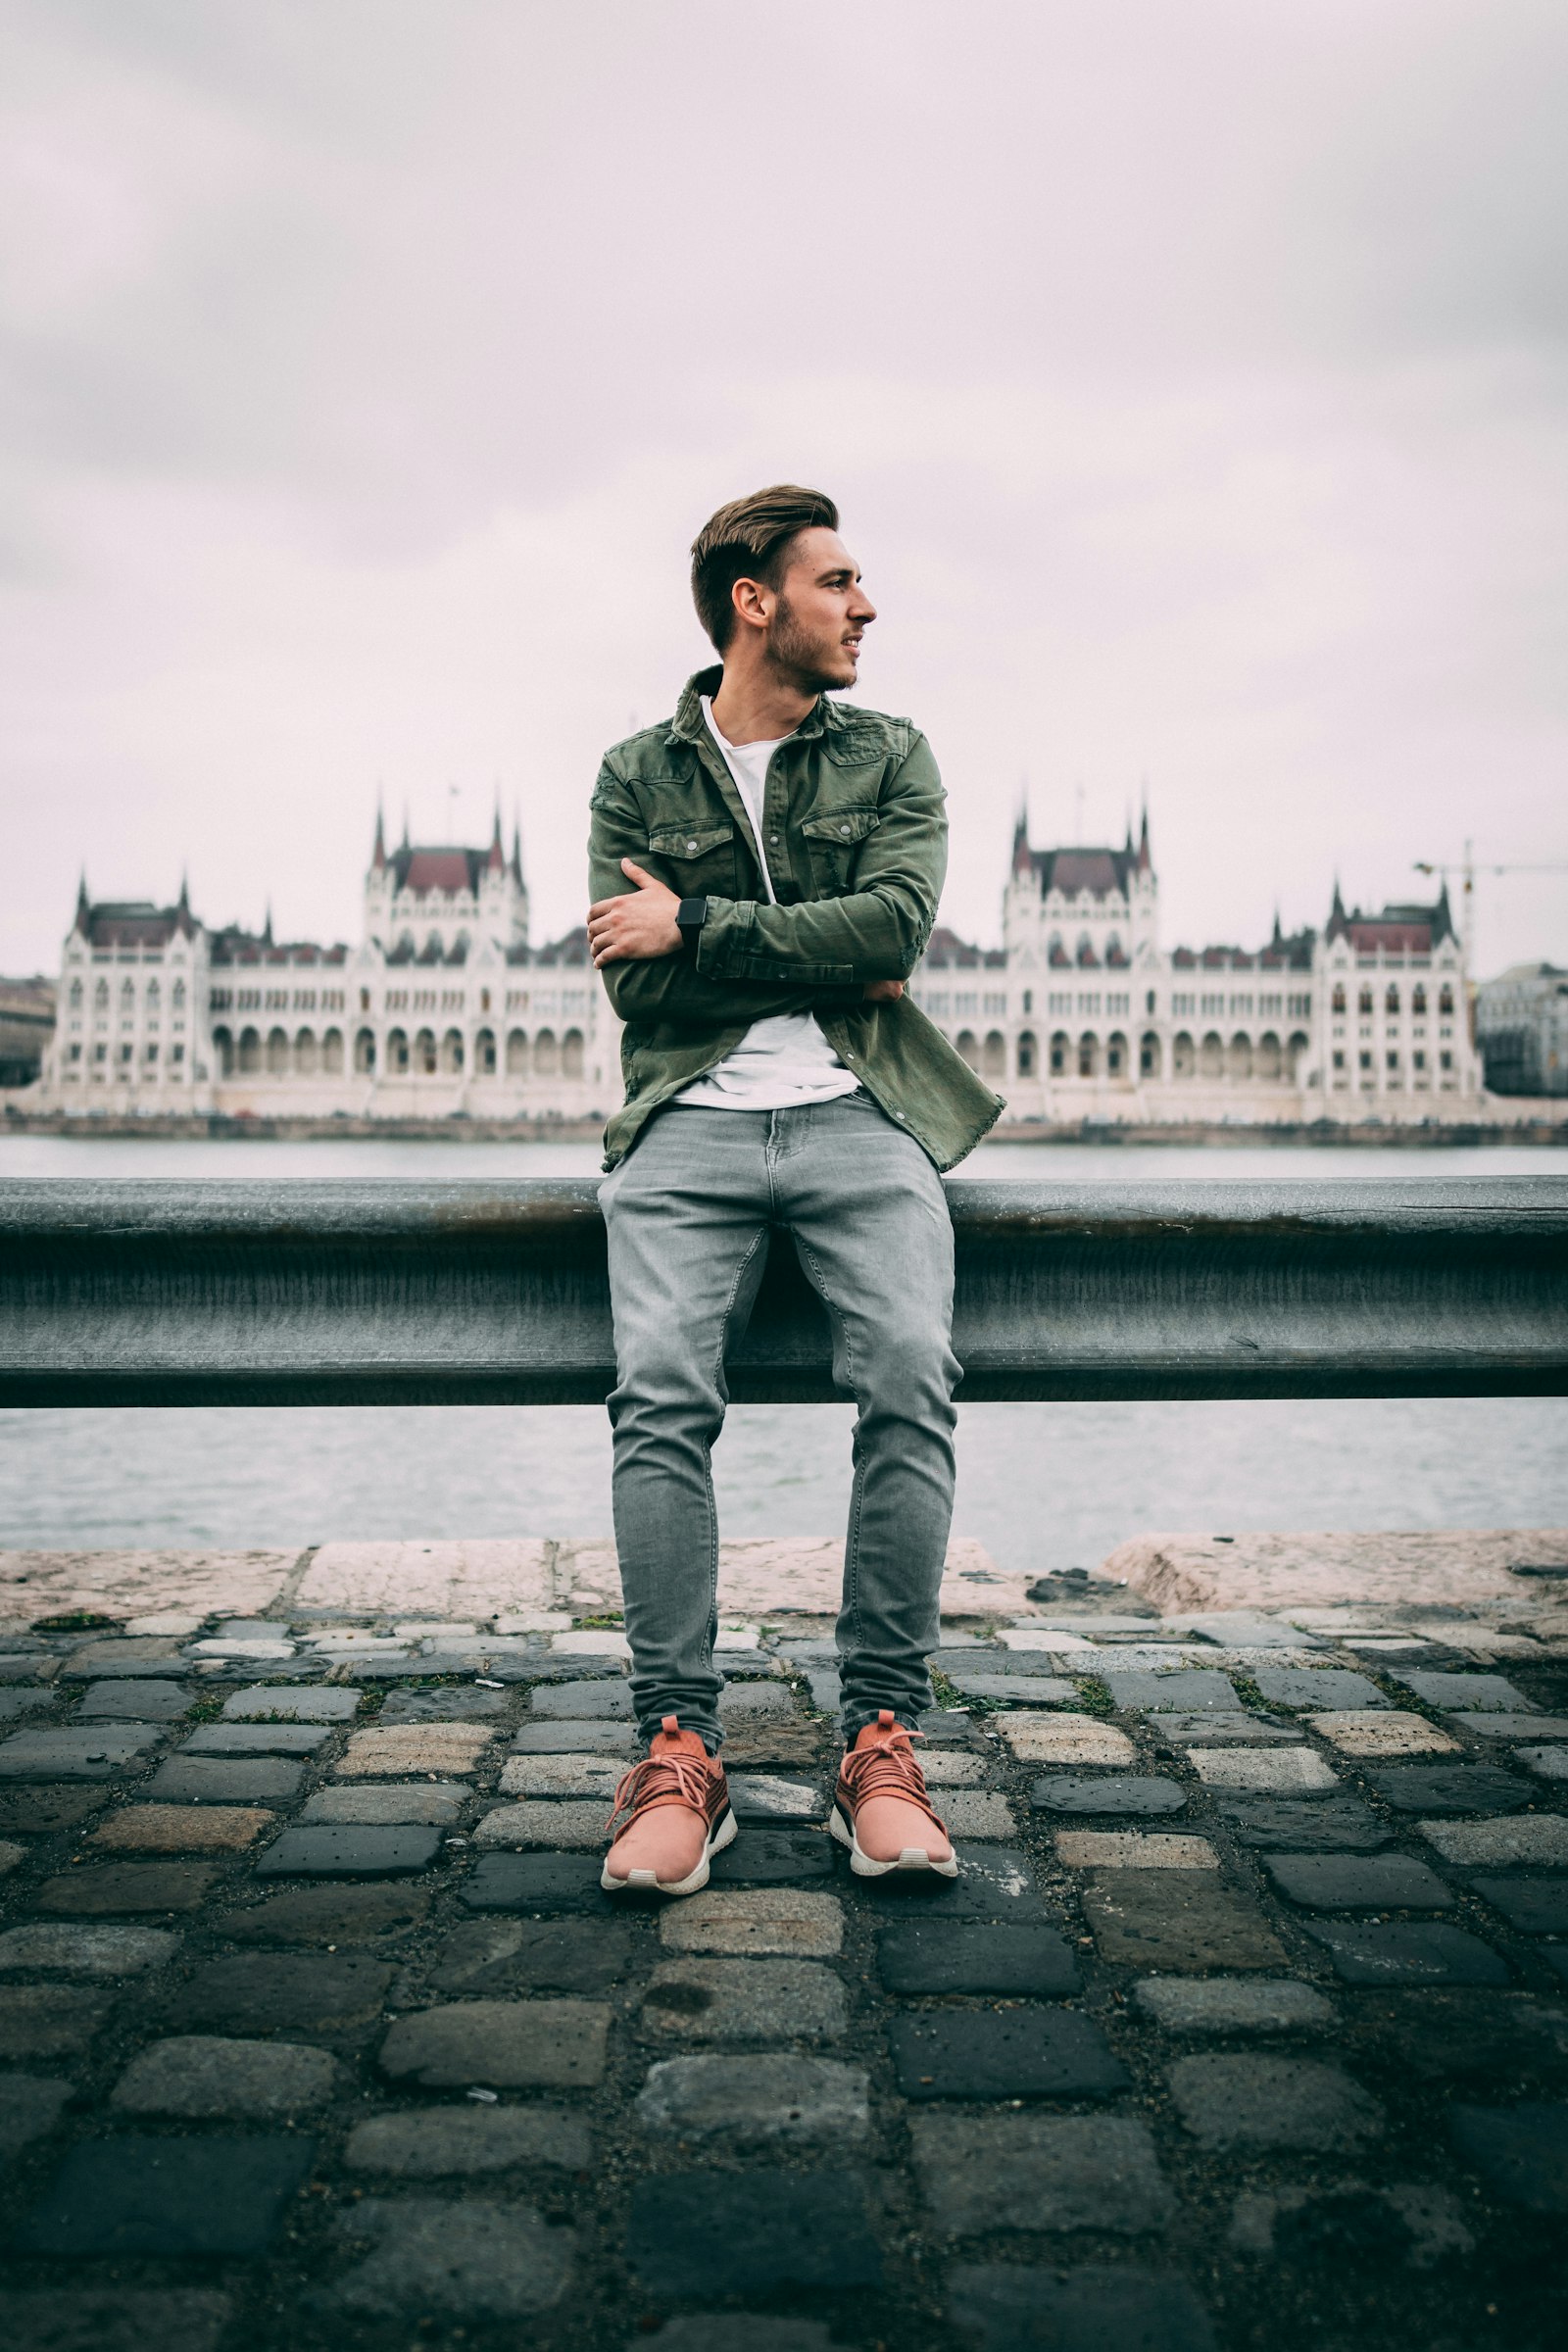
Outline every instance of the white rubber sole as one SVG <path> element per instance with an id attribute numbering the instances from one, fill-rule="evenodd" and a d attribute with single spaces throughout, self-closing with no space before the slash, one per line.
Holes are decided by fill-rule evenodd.
<path id="1" fill-rule="evenodd" d="M 737 1821 L 732 1811 L 727 1808 L 718 1825 L 706 1841 L 703 1852 L 694 1870 L 680 1882 L 662 1882 L 651 1869 L 634 1870 L 625 1879 L 610 1874 L 607 1858 L 601 1874 L 601 1887 L 608 1892 L 657 1893 L 672 1897 L 686 1896 L 701 1890 L 709 1882 L 710 1856 L 728 1846 L 737 1835 Z"/>
<path id="2" fill-rule="evenodd" d="M 948 1879 L 956 1879 L 959 1873 L 956 1854 L 944 1862 L 933 1861 L 925 1848 L 906 1847 L 896 1860 L 879 1860 L 864 1853 L 853 1825 L 847 1824 L 836 1803 L 830 1812 L 827 1826 L 832 1837 L 849 1849 L 852 1873 L 869 1878 L 901 1873 L 932 1875 Z"/>

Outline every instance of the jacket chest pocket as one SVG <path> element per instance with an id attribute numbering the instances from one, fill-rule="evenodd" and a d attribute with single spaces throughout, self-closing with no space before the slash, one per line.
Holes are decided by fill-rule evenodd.
<path id="1" fill-rule="evenodd" d="M 727 822 L 689 827 L 666 827 L 650 835 L 649 852 L 662 862 L 669 887 L 683 897 L 715 896 L 733 898 L 738 894 L 734 824 Z"/>
<path id="2" fill-rule="evenodd" d="M 866 807 L 837 808 L 803 821 L 800 830 L 807 845 L 813 881 L 820 895 L 842 896 L 853 890 L 860 848 L 881 822 L 877 808 Z"/>

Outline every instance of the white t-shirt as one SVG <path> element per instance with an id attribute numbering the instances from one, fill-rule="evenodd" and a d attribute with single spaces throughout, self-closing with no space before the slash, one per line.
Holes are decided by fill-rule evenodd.
<path id="1" fill-rule="evenodd" d="M 812 1015 L 797 1011 L 754 1020 L 743 1040 L 719 1064 L 672 1099 L 675 1105 L 753 1110 L 786 1108 L 834 1099 L 858 1089 L 859 1081 L 842 1062 Z M 710 697 L 701 697 L 704 718 L 728 766 L 749 817 L 768 904 L 776 903 L 761 847 L 764 788 L 769 760 L 783 738 L 732 746 L 714 723 Z"/>

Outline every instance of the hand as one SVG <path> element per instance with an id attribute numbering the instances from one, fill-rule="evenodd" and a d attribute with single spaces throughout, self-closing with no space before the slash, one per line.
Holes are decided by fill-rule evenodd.
<path id="1" fill-rule="evenodd" d="M 587 929 L 595 968 L 616 960 L 647 959 L 679 953 L 683 944 L 676 920 L 679 897 L 628 858 L 621 860 L 621 869 L 637 886 L 631 894 L 603 900 L 590 906 Z"/>
<path id="2" fill-rule="evenodd" d="M 896 1002 L 905 995 L 906 983 L 892 978 L 865 982 L 863 993 L 866 1002 Z"/>

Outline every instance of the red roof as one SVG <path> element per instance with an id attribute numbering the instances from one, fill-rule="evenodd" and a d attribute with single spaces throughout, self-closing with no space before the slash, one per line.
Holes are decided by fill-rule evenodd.
<path id="1" fill-rule="evenodd" d="M 462 849 L 416 849 L 409 855 L 406 866 L 398 878 L 400 888 L 418 893 L 437 891 L 447 893 L 467 893 L 474 887 L 469 858 L 478 859 L 478 854 Z"/>

